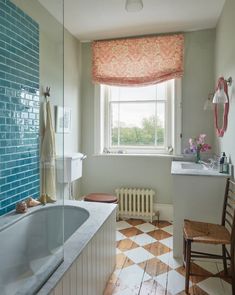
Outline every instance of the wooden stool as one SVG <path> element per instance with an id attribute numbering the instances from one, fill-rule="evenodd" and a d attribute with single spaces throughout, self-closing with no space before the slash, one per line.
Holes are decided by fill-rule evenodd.
<path id="1" fill-rule="evenodd" d="M 93 202 L 110 203 L 118 204 L 118 200 L 116 196 L 110 194 L 102 193 L 93 193 L 89 194 L 85 196 L 84 197 L 84 201 Z"/>

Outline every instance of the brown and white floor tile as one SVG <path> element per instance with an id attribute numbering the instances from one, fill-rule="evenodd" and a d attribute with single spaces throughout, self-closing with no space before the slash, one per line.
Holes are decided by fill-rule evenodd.
<path id="1" fill-rule="evenodd" d="M 168 248 L 173 249 L 173 236 L 172 236 L 170 237 L 169 237 L 160 241 L 161 243 L 162 244 L 168 247 Z"/>
<path id="2" fill-rule="evenodd" d="M 144 282 L 140 285 L 139 295 L 171 295 L 170 293 L 166 291 L 163 287 L 154 280 L 152 279 L 149 280 Z"/>
<path id="3" fill-rule="evenodd" d="M 168 233 L 161 229 L 157 229 L 155 230 L 154 230 L 150 232 L 148 232 L 148 234 L 157 240 L 161 240 L 171 237 L 172 235 Z"/>
<path id="4" fill-rule="evenodd" d="M 172 252 L 171 251 L 171 249 L 161 243 L 157 241 L 157 242 L 152 243 L 144 246 L 143 248 L 148 251 L 155 256 L 159 256 L 164 254 Z"/>
<path id="5" fill-rule="evenodd" d="M 209 278 L 197 284 L 201 289 L 210 295 L 232 295 L 231 286 L 231 285 L 227 283 L 222 281 L 221 279 L 215 278 Z"/>
<path id="6" fill-rule="evenodd" d="M 189 294 L 192 295 L 209 295 L 209 294 L 196 285 L 193 285 L 193 286 L 189 288 Z M 188 295 L 184 292 L 186 291 L 183 291 L 177 294 L 178 295 Z"/>
<path id="7" fill-rule="evenodd" d="M 155 239 L 149 235 L 145 233 L 132 237 L 130 237 L 130 239 L 140 246 L 143 246 L 156 242 L 156 239 Z"/>
<path id="8" fill-rule="evenodd" d="M 220 259 L 219 263 L 217 260 L 216 262 L 217 268 L 219 272 L 222 272 L 224 270 L 222 261 Z M 229 262 L 228 261 L 228 270 L 230 266 Z"/>
<path id="9" fill-rule="evenodd" d="M 121 290 L 117 288 L 116 288 L 112 294 L 115 295 L 138 295 L 139 293 L 139 289 L 137 288 L 134 289 L 132 286 L 132 288 L 128 287 L 125 289 L 121 289 Z"/>
<path id="10" fill-rule="evenodd" d="M 155 257 L 154 256 L 149 252 L 143 248 L 141 247 L 139 247 L 134 249 L 126 251 L 125 254 L 126 256 L 137 264 L 150 259 Z"/>
<path id="11" fill-rule="evenodd" d="M 155 257 L 151 259 L 144 262 L 138 264 L 141 268 L 145 270 L 146 273 L 153 277 L 157 277 L 155 276 L 159 275 L 163 273 L 167 273 L 170 269 L 169 266 L 165 264 Z"/>
<path id="12" fill-rule="evenodd" d="M 122 240 L 126 238 L 126 236 L 121 233 L 122 232 L 116 231 L 116 241 L 118 241 Z"/>
<path id="13" fill-rule="evenodd" d="M 168 272 L 155 277 L 154 279 L 164 288 L 169 291 L 172 295 L 174 295 L 184 290 L 185 284 L 185 280 L 184 276 L 183 276 L 176 271 L 175 270 L 171 270 Z M 190 286 L 191 288 L 192 284 L 190 281 Z"/>
<path id="14" fill-rule="evenodd" d="M 221 280 L 223 288 L 225 293 L 224 294 L 228 295 L 232 295 L 232 291 L 231 284 L 223 280 Z"/>
<path id="15" fill-rule="evenodd" d="M 164 226 L 163 230 L 168 233 L 172 235 L 173 235 L 173 225 L 170 225 L 165 227 Z"/>
<path id="16" fill-rule="evenodd" d="M 144 232 L 146 233 L 157 229 L 156 226 L 155 226 L 150 223 L 142 223 L 144 224 L 137 225 L 136 228 L 137 228 L 143 232 Z"/>
<path id="17" fill-rule="evenodd" d="M 159 261 L 160 260 L 171 267 L 173 269 L 175 269 L 183 265 L 183 263 L 181 259 L 177 259 L 173 257 L 173 253 L 171 250 L 171 252 L 158 256 Z"/>
<path id="18" fill-rule="evenodd" d="M 119 230 L 120 230 L 132 227 L 133 226 L 128 223 L 128 222 L 121 220 L 123 221 L 118 221 L 116 224 L 116 229 Z"/>
<path id="19" fill-rule="evenodd" d="M 138 265 L 134 264 L 134 265 L 127 267 L 123 268 L 119 274 L 116 284 L 119 288 L 123 290 L 127 288 L 131 288 L 141 283 L 150 279 L 151 279 L 151 276 L 150 276 L 144 272 L 144 270 L 140 267 Z"/>
<path id="20" fill-rule="evenodd" d="M 229 283 L 230 285 L 232 283 L 232 279 L 230 278 L 222 278 L 222 280 Z M 218 274 L 223 275 L 224 275 L 224 270 L 223 269 L 221 270 L 220 268 L 220 272 L 219 270 Z M 228 266 L 228 272 L 230 272 L 230 268 Z"/>
<path id="21" fill-rule="evenodd" d="M 118 278 L 119 275 L 121 271 L 121 269 L 116 269 L 118 270 L 115 270 L 109 279 L 109 282 L 107 284 L 103 295 L 112 295 L 116 286 L 116 285 Z"/>
<path id="22" fill-rule="evenodd" d="M 223 270 L 223 266 L 220 262 L 219 264 L 215 262 L 214 262 L 211 260 L 209 261 L 197 259 L 198 260 L 194 260 L 193 263 L 199 266 L 204 269 L 213 274 L 217 274 L 219 271 Z"/>
<path id="23" fill-rule="evenodd" d="M 131 237 L 144 233 L 135 227 L 131 227 L 129 228 L 128 228 L 120 230 L 118 231 L 127 237 Z"/>
<path id="24" fill-rule="evenodd" d="M 121 254 L 123 252 L 118 248 L 116 248 L 116 255 Z"/>
<path id="25" fill-rule="evenodd" d="M 185 295 L 184 289 L 185 281 L 185 270 L 182 266 L 182 260 L 173 258 L 173 227 L 171 223 L 167 221 L 154 221 L 152 223 L 137 219 L 131 219 L 129 220 L 121 220 L 117 222 L 116 247 L 116 268 L 107 285 L 104 295 Z M 231 295 L 231 285 L 227 281 L 215 278 L 190 277 L 190 295 Z M 206 275 L 220 273 L 223 269 L 223 264 L 216 261 L 194 260 L 192 266 L 192 270 Z"/>
<path id="26" fill-rule="evenodd" d="M 173 224 L 167 221 L 159 221 L 159 222 L 156 220 L 152 222 L 152 224 L 159 228 L 163 228 L 171 225 Z"/>
<path id="27" fill-rule="evenodd" d="M 128 258 L 125 254 L 121 253 L 121 254 L 116 255 L 116 269 L 121 269 L 129 266 L 134 264 L 134 262 Z"/>
<path id="28" fill-rule="evenodd" d="M 123 252 L 129 250 L 134 249 L 140 246 L 133 241 L 127 238 L 125 239 L 118 241 L 117 240 L 116 246 L 119 250 Z"/>
<path id="29" fill-rule="evenodd" d="M 130 225 L 135 226 L 146 223 L 146 221 L 139 219 L 128 219 L 127 221 Z"/>
<path id="30" fill-rule="evenodd" d="M 194 263 L 191 263 L 191 273 L 195 273 L 196 274 L 203 275 L 201 276 L 190 276 L 190 281 L 194 284 L 196 284 L 206 279 L 212 275 L 212 273 L 206 270 L 198 265 Z M 176 271 L 185 277 L 185 268 L 182 266 L 178 268 L 177 267 Z"/>

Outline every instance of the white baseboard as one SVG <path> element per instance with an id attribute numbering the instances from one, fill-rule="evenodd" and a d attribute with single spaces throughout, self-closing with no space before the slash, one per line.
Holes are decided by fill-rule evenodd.
<path id="1" fill-rule="evenodd" d="M 160 215 L 159 218 L 161 220 L 173 221 L 173 205 L 171 204 L 166 204 L 154 203 L 153 209 L 154 207 L 154 212 L 160 211 L 159 212 Z"/>

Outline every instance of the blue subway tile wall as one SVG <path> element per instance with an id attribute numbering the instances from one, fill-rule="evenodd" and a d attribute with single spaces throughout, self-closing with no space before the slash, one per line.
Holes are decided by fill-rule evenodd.
<path id="1" fill-rule="evenodd" d="M 39 164 L 39 57 L 39 25 L 9 0 L 0 0 L 0 215 L 7 213 L 15 208 L 16 203 L 31 196 L 35 198 L 39 196 L 40 187 Z"/>

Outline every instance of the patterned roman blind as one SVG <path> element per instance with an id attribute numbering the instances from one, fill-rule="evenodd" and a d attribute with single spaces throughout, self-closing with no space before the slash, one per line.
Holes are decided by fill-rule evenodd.
<path id="1" fill-rule="evenodd" d="M 98 41 L 94 41 L 92 44 L 93 60 L 92 76 L 93 74 L 93 82 L 95 83 L 120 86 L 141 86 L 153 84 L 176 78 L 182 77 L 183 75 L 184 38 L 183 34 L 175 34 L 173 35 L 164 35 L 160 36 L 133 38 L 112 40 Z"/>

